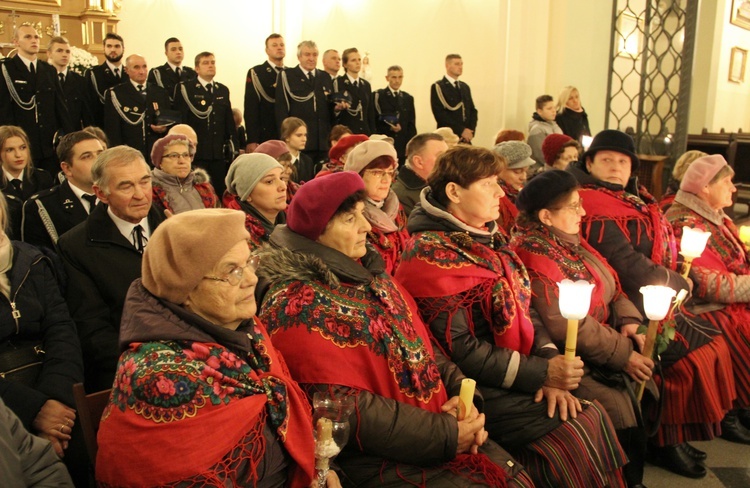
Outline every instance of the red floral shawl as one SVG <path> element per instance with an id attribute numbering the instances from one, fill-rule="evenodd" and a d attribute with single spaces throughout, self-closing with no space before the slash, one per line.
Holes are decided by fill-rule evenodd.
<path id="1" fill-rule="evenodd" d="M 440 312 L 449 312 L 449 319 L 461 308 L 470 311 L 475 303 L 480 303 L 484 317 L 490 323 L 496 346 L 512 349 L 526 355 L 530 354 L 534 338 L 534 330 L 529 314 L 531 293 L 528 275 L 518 256 L 508 248 L 500 234 L 493 235 L 493 247 L 478 243 L 466 232 L 429 232 L 415 233 L 408 243 L 395 277 L 417 299 L 425 322 L 430 323 Z M 450 328 L 446 329 L 446 339 L 449 348 L 451 343 Z M 469 312 L 469 327 L 473 334 L 474 325 Z"/>
<path id="2" fill-rule="evenodd" d="M 259 479 L 257 469 L 263 456 L 265 444 L 263 429 L 267 422 L 274 428 L 297 467 L 290 475 L 290 486 L 306 487 L 314 474 L 314 458 L 311 409 L 298 385 L 291 379 L 283 360 L 272 347 L 259 321 L 248 332 L 254 351 L 244 359 L 220 344 L 188 341 L 169 341 L 133 343 L 121 356 L 109 403 L 104 412 L 98 436 L 99 447 L 96 466 L 97 481 L 104 486 L 149 486 L 177 484 L 182 482 L 223 486 L 227 483 L 238 485 L 255 485 Z M 238 479 L 236 469 L 243 463 L 249 463 L 249 479 Z"/>
<path id="3" fill-rule="evenodd" d="M 509 236 L 515 223 L 516 218 L 519 212 L 515 204 L 515 199 L 518 193 L 519 192 L 508 185 L 502 180 L 497 180 L 505 193 L 505 195 L 499 200 L 500 206 L 500 215 L 496 222 L 504 231 Z"/>
<path id="4" fill-rule="evenodd" d="M 654 263 L 674 270 L 677 262 L 677 246 L 671 227 L 661 211 L 655 199 L 641 185 L 638 197 L 623 190 L 615 191 L 601 186 L 591 185 L 586 185 L 579 191 L 586 214 L 583 218 L 581 233 L 587 240 L 596 239 L 600 242 L 603 238 L 604 226 L 601 226 L 600 236 L 591 236 L 591 225 L 593 221 L 606 222 L 613 222 L 628 240 L 633 240 L 628 226 L 631 222 L 636 222 L 636 244 L 644 232 L 653 243 L 652 253 L 649 257 Z"/>
<path id="5" fill-rule="evenodd" d="M 245 226 L 250 235 L 248 240 L 251 251 L 258 249 L 265 243 L 268 242 L 269 236 L 262 224 L 259 220 L 249 213 L 245 212 Z M 244 212 L 236 196 L 226 193 L 223 201 L 225 207 L 231 209 L 242 211 Z"/>

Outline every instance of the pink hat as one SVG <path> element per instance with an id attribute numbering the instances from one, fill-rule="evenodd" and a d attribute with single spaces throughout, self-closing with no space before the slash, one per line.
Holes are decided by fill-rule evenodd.
<path id="1" fill-rule="evenodd" d="M 291 152 L 286 144 L 286 143 L 280 140 L 268 140 L 257 146 L 254 153 L 266 154 L 278 160 L 278 158 L 284 154 Z"/>
<path id="2" fill-rule="evenodd" d="M 151 154 L 151 163 L 157 168 L 161 168 L 161 162 L 163 158 L 164 152 L 168 145 L 175 141 L 183 141 L 188 148 L 190 154 L 193 155 L 193 153 L 190 149 L 190 144 L 188 139 L 185 135 L 179 134 L 170 134 L 156 141 L 152 147 Z"/>
<path id="3" fill-rule="evenodd" d="M 356 192 L 365 188 L 363 179 L 356 172 L 342 171 L 315 178 L 300 186 L 286 211 L 287 223 L 288 228 L 294 232 L 312 240 L 317 240 L 343 201 Z"/>
<path id="4" fill-rule="evenodd" d="M 349 134 L 351 135 L 346 135 L 340 138 L 337 142 L 329 151 L 329 158 L 336 163 L 340 163 L 341 157 L 345 154 L 347 150 L 365 141 L 369 140 L 369 136 L 362 134 Z"/>
<path id="5" fill-rule="evenodd" d="M 344 170 L 349 171 L 354 171 L 358 173 L 362 172 L 372 161 L 381 156 L 389 156 L 393 161 L 393 166 L 397 165 L 397 154 L 394 146 L 384 141 L 380 141 L 368 140 L 358 145 L 349 154 L 346 162 L 344 166 Z"/>
<path id="6" fill-rule="evenodd" d="M 680 190 L 691 193 L 697 194 L 710 183 L 713 178 L 722 168 L 728 164 L 722 155 L 710 155 L 696 159 L 690 164 L 683 177 L 680 186 Z"/>

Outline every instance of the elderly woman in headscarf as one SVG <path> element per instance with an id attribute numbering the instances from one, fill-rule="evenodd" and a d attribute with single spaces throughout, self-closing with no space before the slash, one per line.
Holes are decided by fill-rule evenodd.
<path id="1" fill-rule="evenodd" d="M 568 324 L 560 310 L 558 283 L 566 279 L 574 281 L 583 280 L 594 284 L 590 310 L 578 327 L 576 350 L 586 365 L 587 373 L 574 393 L 578 397 L 601 402 L 617 430 L 618 438 L 630 460 L 623 470 L 628 486 L 642 486 L 647 437 L 643 424 L 638 422 L 639 409 L 629 392 L 635 391 L 630 381 L 641 383 L 651 378 L 654 362 L 638 352 L 645 342 L 645 335 L 636 333 L 644 317 L 622 292 L 616 274 L 601 255 L 579 236 L 581 217 L 585 214 L 575 177 L 566 172 L 554 169 L 535 176 L 519 193 L 517 202 L 520 212 L 510 246 L 526 266 L 531 282 L 532 304 L 559 350 L 564 350 Z"/>
<path id="2" fill-rule="evenodd" d="M 407 226 L 411 235 L 395 277 L 417 301 L 421 315 L 440 347 L 463 372 L 476 380 L 483 395 L 487 429 L 492 438 L 520 459 L 538 486 L 584 486 L 589 487 L 622 486 L 621 467 L 626 461 L 610 421 L 600 405 L 576 399 L 571 393 L 578 385 L 583 374 L 583 364 L 580 359 L 566 360 L 559 352 L 538 320 L 531 322 L 531 293 L 527 272 L 516 254 L 508 248 L 506 239 L 496 225 L 501 189 L 497 179 L 504 165 L 500 157 L 489 149 L 456 146 L 439 157 Z"/>
<path id="3" fill-rule="evenodd" d="M 111 395 L 98 432 L 97 481 L 105 486 L 281 486 L 286 484 L 298 487 L 310 485 L 314 470 L 314 446 L 310 408 L 299 386 L 289 377 L 282 357 L 274 348 L 262 323 L 255 317 L 256 305 L 254 295 L 259 258 L 249 251 L 243 213 L 227 209 L 206 209 L 182 213 L 167 220 L 154 232 L 143 255 L 142 278 L 135 280 L 128 291 L 120 332 L 121 355 Z"/>
<path id="4" fill-rule="evenodd" d="M 365 216 L 365 184 L 357 173 L 342 171 L 304 183 L 289 208 L 287 225 L 277 227 L 271 237 L 272 250 L 263 255 L 264 265 L 260 277 L 266 290 L 259 317 L 267 324 L 274 346 L 285 355 L 292 376 L 310 393 L 321 390 L 354 398 L 356 412 L 350 416 L 351 430 L 349 441 L 337 459 L 347 485 L 356 486 L 407 485 L 414 486 L 504 486 L 508 484 L 530 486 L 530 480 L 498 445 L 487 439 L 483 428 L 484 418 L 473 405 L 461 421 L 456 416 L 456 407 L 463 374 L 431 345 L 427 329 L 420 319 L 413 299 L 385 272 L 382 257 L 366 244 L 370 226 Z"/>
<path id="5" fill-rule="evenodd" d="M 364 214 L 373 229 L 368 234 L 368 240 L 384 259 L 386 272 L 392 275 L 398 265 L 408 234 L 405 227 L 406 216 L 397 196 L 391 187 L 397 173 L 397 154 L 394 146 L 388 142 L 370 140 L 361 143 L 355 147 L 347 157 L 344 170 L 358 172 L 365 184 L 366 196 Z"/>
<path id="6" fill-rule="evenodd" d="M 153 204 L 174 214 L 180 213 L 185 211 L 206 208 L 213 208 L 219 206 L 219 200 L 205 170 L 201 168 L 192 169 L 192 161 L 196 150 L 185 135 L 168 135 L 154 142 L 151 153 L 151 160 L 155 167 L 152 171 L 152 178 Z"/>
<path id="7" fill-rule="evenodd" d="M 741 407 L 740 411 L 734 410 L 726 416 L 722 425 L 722 437 L 746 443 L 750 440 L 750 411 L 746 410 L 750 402 L 750 302 L 750 262 L 746 245 L 742 241 L 732 220 L 722 210 L 733 205 L 732 195 L 736 190 L 732 181 L 735 172 L 721 155 L 705 155 L 689 163 L 682 175 L 680 187 L 675 196 L 674 202 L 666 213 L 666 218 L 672 225 L 676 238 L 682 238 L 684 226 L 711 233 L 706 248 L 701 256 L 693 261 L 690 275 L 696 283 L 694 291 L 696 297 L 695 312 L 705 311 L 699 314 L 721 329 L 730 347 L 737 394 L 736 407 Z"/>
<path id="8" fill-rule="evenodd" d="M 300 185 L 291 179 L 295 169 L 292 163 L 292 157 L 288 146 L 282 140 L 269 140 L 259 144 L 253 153 L 266 154 L 274 158 L 282 165 L 283 169 L 281 176 L 281 180 L 285 182 L 287 186 L 287 204 L 290 204 L 292 198 L 298 189 Z"/>
<path id="9" fill-rule="evenodd" d="M 239 155 L 231 165 L 226 176 L 226 184 L 227 190 L 224 197 L 224 207 L 243 211 L 246 217 L 245 224 L 250 236 L 249 242 L 252 249 L 256 249 L 268 240 L 275 226 L 286 222 L 287 195 L 286 190 L 288 185 L 281 179 L 284 167 L 272 157 L 266 154 L 256 153 Z"/>

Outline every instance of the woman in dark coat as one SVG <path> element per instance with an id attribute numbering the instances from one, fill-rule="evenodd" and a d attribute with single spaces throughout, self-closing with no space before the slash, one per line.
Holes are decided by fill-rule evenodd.
<path id="1" fill-rule="evenodd" d="M 555 120 L 562 130 L 564 134 L 572 138 L 582 144 L 582 137 L 591 135 L 587 114 L 582 106 L 578 89 L 572 86 L 565 86 L 561 92 L 557 101 L 557 115 Z"/>
<path id="2" fill-rule="evenodd" d="M 617 441 L 613 426 L 600 405 L 576 399 L 572 394 L 583 375 L 583 363 L 578 359 L 567 361 L 559 352 L 538 320 L 532 321 L 530 314 L 531 294 L 528 275 L 517 255 L 510 249 L 495 223 L 502 191 L 496 179 L 503 167 L 502 158 L 487 149 L 458 146 L 441 155 L 428 179 L 429 186 L 422 191 L 420 205 L 411 214 L 408 225 L 411 237 L 395 277 L 416 299 L 424 321 L 428 324 L 435 340 L 464 373 L 475 379 L 484 397 L 488 431 L 492 439 L 515 454 L 526 467 L 537 486 L 623 486 L 621 467 L 627 460 Z"/>
<path id="3" fill-rule="evenodd" d="M 638 389 L 630 381 L 640 383 L 651 378 L 654 362 L 639 353 L 645 342 L 645 335 L 636 333 L 643 319 L 633 303 L 622 292 L 616 274 L 601 255 L 579 236 L 581 216 L 585 215 L 576 180 L 571 174 L 557 169 L 539 174 L 520 191 L 517 202 L 521 211 L 510 246 L 522 260 L 531 278 L 532 304 L 559 350 L 564 351 L 568 321 L 560 313 L 558 283 L 566 279 L 574 281 L 583 280 L 594 284 L 590 310 L 586 317 L 579 323 L 576 350 L 586 364 L 587 372 L 575 393 L 578 397 L 601 402 L 617 430 L 618 437 L 630 460 L 623 471 L 629 486 L 641 486 L 646 450 L 646 434 L 633 393 Z"/>
<path id="4" fill-rule="evenodd" d="M 484 417 L 473 406 L 463 421 L 456 420 L 455 408 L 463 374 L 438 351 L 434 350 L 411 297 L 384 270 L 382 257 L 366 245 L 370 225 L 364 216 L 364 183 L 357 173 L 344 171 L 317 178 L 301 186 L 288 210 L 288 224 L 277 227 L 271 237 L 272 250 L 264 256 L 260 277 L 266 289 L 260 316 L 269 328 L 274 346 L 284 354 L 292 376 L 309 391 L 323 390 L 354 397 L 356 412 L 350 416 L 351 430 L 349 441 L 337 459 L 346 485 L 355 486 L 415 486 L 446 487 L 475 485 L 505 486 L 531 486 L 523 470 L 498 445 L 486 440 Z"/>

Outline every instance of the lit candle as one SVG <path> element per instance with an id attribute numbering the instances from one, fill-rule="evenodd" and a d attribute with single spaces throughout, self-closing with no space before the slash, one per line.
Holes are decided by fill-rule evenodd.
<path id="1" fill-rule="evenodd" d="M 687 278 L 690 270 L 692 261 L 701 256 L 706 247 L 707 241 L 711 234 L 710 232 L 706 232 L 685 226 L 682 229 L 683 234 L 681 240 L 680 248 L 680 253 L 684 258 L 682 269 L 682 276 Z"/>
<path id="2" fill-rule="evenodd" d="M 458 420 L 463 420 L 470 411 L 473 404 L 473 399 L 476 386 L 476 381 L 469 378 L 464 378 L 462 381 L 459 397 Z"/>
<path id="3" fill-rule="evenodd" d="M 588 149 L 591 144 L 593 140 L 593 137 L 587 135 L 583 135 L 581 139 L 581 144 L 584 150 L 588 150 Z"/>
<path id="4" fill-rule="evenodd" d="M 748 244 L 750 243 L 750 226 L 741 226 L 739 230 L 739 234 L 740 238 L 743 243 Z"/>
<path id="5" fill-rule="evenodd" d="M 649 321 L 643 353 L 645 357 L 652 358 L 658 329 L 658 323 L 665 318 L 670 309 L 671 300 L 677 294 L 672 288 L 664 286 L 644 286 L 639 289 L 643 297 L 644 310 Z M 645 387 L 645 382 L 641 384 L 638 394 L 638 401 L 641 400 Z M 683 297 L 687 295 L 680 293 Z"/>
<path id="6" fill-rule="evenodd" d="M 568 279 L 566 279 L 561 282 L 557 283 L 559 288 L 559 306 L 561 315 L 568 320 L 565 347 L 565 359 L 570 360 L 575 360 L 578 329 L 578 322 L 587 316 L 590 306 L 591 295 L 594 284 L 581 280 L 574 282 Z"/>

